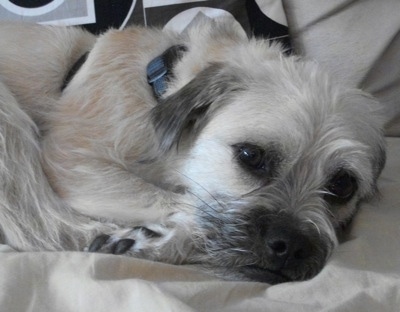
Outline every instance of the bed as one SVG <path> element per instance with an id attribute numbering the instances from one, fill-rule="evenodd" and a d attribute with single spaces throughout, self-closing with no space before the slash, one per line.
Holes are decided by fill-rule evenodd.
<path id="1" fill-rule="evenodd" d="M 363 1 L 338 0 L 326 1 L 311 0 L 305 1 L 287 0 L 237 1 L 188 1 L 101 1 L 110 5 L 106 8 L 99 8 L 99 1 L 77 1 L 86 6 L 88 18 L 83 22 L 82 16 L 76 23 L 85 23 L 90 30 L 99 31 L 106 26 L 98 20 L 94 22 L 89 11 L 115 9 L 118 26 L 122 27 L 131 22 L 159 21 L 154 14 L 161 9 L 166 20 L 165 25 L 175 17 L 175 22 L 167 27 L 179 27 L 185 16 L 172 11 L 177 9 L 189 16 L 195 12 L 210 15 L 220 13 L 229 14 L 238 19 L 242 26 L 259 35 L 279 37 L 293 51 L 318 62 L 348 84 L 365 88 L 380 99 L 386 126 L 388 154 L 387 163 L 379 181 L 380 197 L 363 205 L 340 245 L 320 274 L 311 280 L 273 285 L 251 282 L 223 281 L 205 273 L 195 266 L 176 266 L 119 256 L 78 252 L 17 252 L 5 245 L 0 245 L 0 310 L 10 312 L 27 311 L 56 312 L 79 311 L 281 311 L 400 311 L 400 81 L 400 4 L 399 0 Z M 0 4 L 0 18 L 22 18 L 23 10 L 11 12 L 5 4 Z M 34 16 L 45 19 L 37 22 L 49 22 L 49 12 Z M 240 6 L 245 6 L 248 17 L 240 17 Z M 118 17 L 124 4 L 126 14 Z M 72 23 L 69 17 L 63 19 L 63 23 Z M 71 10 L 75 1 L 69 1 Z M 268 34 L 262 33 L 268 25 Z M 290 42 L 286 33 L 290 33 Z M 115 8 L 112 4 L 119 3 Z M 54 13 L 51 18 L 54 23 Z"/>

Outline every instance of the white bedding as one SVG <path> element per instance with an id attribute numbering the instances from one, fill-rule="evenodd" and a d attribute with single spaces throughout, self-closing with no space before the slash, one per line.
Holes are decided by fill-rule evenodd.
<path id="1" fill-rule="evenodd" d="M 381 199 L 376 202 L 363 205 L 353 224 L 348 240 L 341 244 L 322 272 L 313 279 L 305 282 L 292 282 L 273 286 L 252 282 L 229 282 L 218 280 L 202 273 L 196 268 L 184 266 L 173 266 L 120 256 L 71 252 L 46 253 L 17 253 L 4 246 L 0 255 L 0 312 L 36 311 L 44 312 L 113 311 L 175 311 L 283 311 L 287 312 L 336 311 L 367 312 L 400 311 L 400 142 L 400 138 L 388 138 L 389 155 L 387 165 L 380 180 Z"/>

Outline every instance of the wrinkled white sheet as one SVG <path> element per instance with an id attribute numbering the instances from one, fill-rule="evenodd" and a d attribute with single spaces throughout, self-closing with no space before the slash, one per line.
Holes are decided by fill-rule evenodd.
<path id="1" fill-rule="evenodd" d="M 294 311 L 298 312 L 327 311 L 375 312 L 400 311 L 400 138 L 389 138 L 388 142 L 389 148 L 388 163 L 380 180 L 381 199 L 376 202 L 363 205 L 355 220 L 348 240 L 341 245 L 320 274 L 310 281 L 286 283 L 274 286 L 252 282 L 231 282 L 221 281 L 200 272 L 193 267 L 168 265 L 119 256 L 68 252 L 50 253 L 43 252 L 17 253 L 3 245 L 0 254 L 0 311 L 5 312 L 34 311 L 46 312 L 115 311 L 121 312 L 128 311 L 230 311 Z"/>

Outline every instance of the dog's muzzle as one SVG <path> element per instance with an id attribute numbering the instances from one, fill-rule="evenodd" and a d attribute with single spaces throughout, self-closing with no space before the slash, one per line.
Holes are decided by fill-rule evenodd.
<path id="1" fill-rule="evenodd" d="M 282 211 L 272 212 L 262 207 L 249 209 L 245 216 L 235 212 L 225 212 L 223 218 L 218 221 L 208 215 L 202 218 L 203 226 L 206 227 L 207 237 L 205 252 L 210 256 L 212 264 L 234 272 L 247 279 L 271 283 L 279 283 L 287 281 L 310 279 L 320 272 L 333 248 L 334 244 L 329 237 L 310 223 L 301 220 Z"/>

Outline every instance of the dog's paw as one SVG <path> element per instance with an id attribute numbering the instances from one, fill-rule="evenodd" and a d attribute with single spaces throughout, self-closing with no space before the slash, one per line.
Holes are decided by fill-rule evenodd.
<path id="1" fill-rule="evenodd" d="M 144 227 L 133 227 L 135 228 L 120 230 L 111 234 L 103 234 L 98 236 L 92 241 L 90 245 L 86 250 L 90 252 L 107 253 L 119 255 L 134 255 L 138 256 L 142 251 L 146 249 L 151 242 L 155 239 L 160 238 L 162 234 Z"/>

